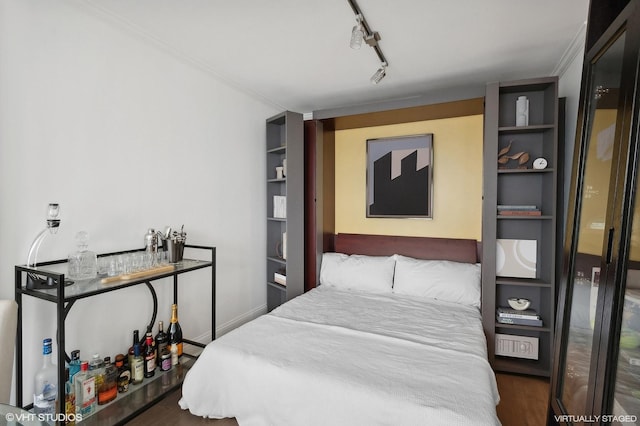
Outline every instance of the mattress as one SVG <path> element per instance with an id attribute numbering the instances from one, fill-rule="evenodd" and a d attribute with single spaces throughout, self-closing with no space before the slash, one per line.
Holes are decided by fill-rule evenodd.
<path id="1" fill-rule="evenodd" d="M 235 417 L 241 425 L 498 425 L 495 406 L 499 400 L 494 374 L 487 360 L 486 342 L 482 329 L 480 313 L 477 308 L 442 301 L 410 298 L 397 295 L 364 293 L 321 286 L 240 327 L 209 344 L 185 377 L 180 406 L 196 415 L 213 418 Z"/>

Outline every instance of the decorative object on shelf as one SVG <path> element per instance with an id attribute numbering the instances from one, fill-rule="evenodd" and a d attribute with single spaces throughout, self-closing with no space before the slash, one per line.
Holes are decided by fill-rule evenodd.
<path id="1" fill-rule="evenodd" d="M 97 256 L 95 252 L 88 250 L 89 234 L 85 231 L 81 231 L 76 234 L 75 238 L 77 247 L 77 251 L 68 256 L 68 277 L 72 280 L 87 280 L 95 278 L 97 275 L 98 268 L 97 263 Z"/>
<path id="2" fill-rule="evenodd" d="M 397 137 L 373 139 L 367 140 L 367 217 L 392 218 L 433 218 L 433 134 L 423 134 Z"/>
<path id="3" fill-rule="evenodd" d="M 61 221 L 59 217 L 60 213 L 60 207 L 58 203 L 49 203 L 47 210 L 47 217 L 46 219 L 47 227 L 38 234 L 34 240 L 29 250 L 26 266 L 29 267 L 36 267 L 37 263 L 37 257 L 40 246 L 47 235 L 57 233 Z M 47 289 L 57 286 L 56 282 L 49 278 L 45 279 L 33 273 L 28 273 L 27 280 L 27 289 Z M 64 283 L 68 285 L 73 283 Z"/>
<path id="4" fill-rule="evenodd" d="M 496 239 L 496 275 L 502 277 L 527 278 L 536 278 L 537 244 L 537 240 L 501 239 Z"/>
<path id="5" fill-rule="evenodd" d="M 508 146 L 500 150 L 498 154 L 498 160 L 499 168 L 506 168 L 510 160 L 517 160 L 518 168 L 527 168 L 526 165 L 530 158 L 530 155 L 526 152 L 522 151 L 509 156 L 508 154 L 512 146 L 513 140 L 510 140 Z"/>
<path id="6" fill-rule="evenodd" d="M 286 196 L 276 195 L 273 198 L 273 217 L 276 218 L 286 219 Z"/>
<path id="7" fill-rule="evenodd" d="M 530 300 L 525 298 L 521 298 L 511 297 L 507 299 L 508 304 L 514 309 L 519 311 L 523 311 L 529 308 L 531 304 Z"/>
<path id="8" fill-rule="evenodd" d="M 546 159 L 542 157 L 539 157 L 534 160 L 532 164 L 533 169 L 540 170 L 544 169 L 547 167 L 548 163 Z"/>
<path id="9" fill-rule="evenodd" d="M 281 166 L 279 166 L 275 168 L 276 170 L 276 178 L 279 179 L 283 179 L 284 175 L 284 168 Z"/>
<path id="10" fill-rule="evenodd" d="M 283 172 L 283 176 L 287 177 L 287 159 L 285 158 L 283 158 L 282 162 Z"/>
<path id="11" fill-rule="evenodd" d="M 519 96 L 516 102 L 516 127 L 526 126 L 530 125 L 529 124 L 529 99 L 525 96 Z"/>
<path id="12" fill-rule="evenodd" d="M 277 242 L 276 245 L 276 255 L 280 258 L 284 260 L 286 260 L 287 256 L 287 235 L 285 231 L 283 234 L 282 232 L 282 240 Z"/>

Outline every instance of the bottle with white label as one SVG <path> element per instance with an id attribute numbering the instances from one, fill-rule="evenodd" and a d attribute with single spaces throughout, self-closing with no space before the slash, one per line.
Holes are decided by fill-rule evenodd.
<path id="1" fill-rule="evenodd" d="M 76 415 L 80 415 L 84 418 L 94 413 L 95 412 L 97 400 L 96 399 L 95 378 L 89 371 L 89 364 L 86 360 L 81 363 L 81 371 L 74 376 L 75 399 L 76 407 Z"/>
<path id="2" fill-rule="evenodd" d="M 57 371 L 52 362 L 52 339 L 46 338 L 43 342 L 43 364 L 36 374 L 34 385 L 34 395 L 33 399 L 34 407 L 34 413 L 39 414 L 45 414 L 53 420 L 56 414 L 56 402 L 58 394 L 57 385 Z"/>

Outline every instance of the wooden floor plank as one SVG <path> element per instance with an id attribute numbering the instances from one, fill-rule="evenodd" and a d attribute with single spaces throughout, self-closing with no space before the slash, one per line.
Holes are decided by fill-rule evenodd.
<path id="1" fill-rule="evenodd" d="M 547 409 L 549 401 L 549 380 L 545 378 L 499 373 L 496 376 L 501 400 L 497 408 L 498 416 L 503 426 L 542 426 L 546 425 L 547 417 Z"/>
<path id="2" fill-rule="evenodd" d="M 547 409 L 549 398 L 549 379 L 535 377 L 498 373 L 496 375 L 501 401 L 497 408 L 498 416 L 503 426 L 546 426 Z M 219 426 L 237 426 L 235 419 L 226 419 L 218 420 L 206 419 L 190 414 L 188 410 L 181 410 L 178 404 L 182 391 L 178 388 L 159 403 L 129 423 L 134 426 L 194 426 L 198 425 Z"/>

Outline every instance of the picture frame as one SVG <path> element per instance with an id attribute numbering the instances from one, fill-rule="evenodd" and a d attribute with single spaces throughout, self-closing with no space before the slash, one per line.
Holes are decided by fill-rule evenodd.
<path id="1" fill-rule="evenodd" d="M 367 139 L 366 218 L 416 218 L 433 219 L 433 134 L 418 134 L 405 136 Z"/>

